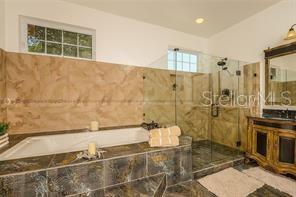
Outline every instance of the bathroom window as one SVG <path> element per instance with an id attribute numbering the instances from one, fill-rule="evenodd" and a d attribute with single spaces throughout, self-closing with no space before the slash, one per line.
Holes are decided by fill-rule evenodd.
<path id="1" fill-rule="evenodd" d="M 197 72 L 198 59 L 198 55 L 196 53 L 192 53 L 183 51 L 180 51 L 176 52 L 172 50 L 168 50 L 168 69 L 173 70 L 189 72 Z"/>
<path id="2" fill-rule="evenodd" d="M 21 50 L 22 52 L 33 53 L 48 55 L 68 57 L 74 58 L 94 60 L 95 58 L 95 30 L 91 30 L 89 29 L 62 24 L 35 19 L 27 17 L 21 17 L 21 32 L 22 30 L 21 37 L 22 45 Z"/>

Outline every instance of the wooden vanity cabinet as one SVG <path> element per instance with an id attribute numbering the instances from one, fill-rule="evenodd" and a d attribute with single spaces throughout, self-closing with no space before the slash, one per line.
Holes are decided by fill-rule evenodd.
<path id="1" fill-rule="evenodd" d="M 285 122 L 278 122 L 273 124 L 271 120 L 267 120 L 261 119 L 262 120 L 257 120 L 253 118 L 249 118 L 248 130 L 247 139 L 248 137 L 246 156 L 257 161 L 257 163 L 265 168 L 270 169 L 276 172 L 285 174 L 288 173 L 292 174 L 296 176 L 296 131 L 288 129 L 284 129 L 273 127 L 272 126 L 276 125 L 285 124 Z"/>

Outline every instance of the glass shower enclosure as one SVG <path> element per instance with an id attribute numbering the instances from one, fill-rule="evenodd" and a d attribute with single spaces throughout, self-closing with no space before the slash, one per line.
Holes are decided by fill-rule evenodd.
<path id="1" fill-rule="evenodd" d="M 243 119 L 247 113 L 247 106 L 237 106 L 238 95 L 244 94 L 244 83 L 245 79 L 244 74 L 246 63 L 235 60 L 213 56 L 202 53 L 177 49 L 173 50 L 169 50 L 166 55 L 144 69 L 144 121 L 149 122 L 154 121 L 165 127 L 175 125 L 180 126 L 183 135 L 191 136 L 193 141 L 192 149 L 193 159 L 193 172 L 222 162 L 232 160 L 240 157 L 240 151 L 242 144 L 242 131 L 246 126 Z"/>

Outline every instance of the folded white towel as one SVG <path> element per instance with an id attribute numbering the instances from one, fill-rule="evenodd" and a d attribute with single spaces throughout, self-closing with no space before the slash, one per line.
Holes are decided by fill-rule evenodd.
<path id="1" fill-rule="evenodd" d="M 9 139 L 7 136 L 6 138 L 0 139 L 0 145 L 8 141 Z"/>
<path id="2" fill-rule="evenodd" d="M 0 149 L 3 147 L 8 145 L 9 143 L 9 141 L 6 142 L 2 144 L 0 144 Z"/>
<path id="3" fill-rule="evenodd" d="M 7 133 L 3 135 L 0 135 L 0 140 L 9 136 L 8 135 Z"/>

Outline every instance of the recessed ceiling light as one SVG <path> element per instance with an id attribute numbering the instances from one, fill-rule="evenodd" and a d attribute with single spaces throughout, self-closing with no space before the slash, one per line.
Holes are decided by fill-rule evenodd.
<path id="1" fill-rule="evenodd" d="M 194 21 L 198 24 L 200 24 L 204 22 L 204 18 L 198 18 Z"/>

